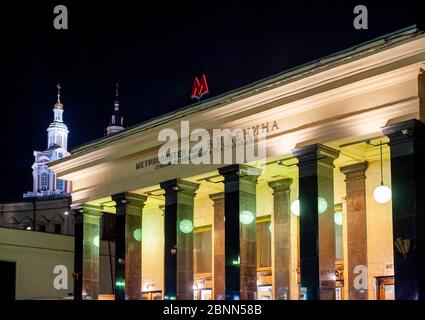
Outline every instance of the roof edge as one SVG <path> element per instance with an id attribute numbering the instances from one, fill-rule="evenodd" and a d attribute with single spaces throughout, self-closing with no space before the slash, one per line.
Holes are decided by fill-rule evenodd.
<path id="1" fill-rule="evenodd" d="M 198 112 L 239 99 L 243 99 L 246 95 L 252 92 L 278 85 L 283 81 L 298 76 L 306 76 L 312 73 L 341 60 L 348 57 L 356 58 L 360 55 L 365 54 L 375 49 L 382 49 L 404 41 L 407 41 L 420 35 L 425 34 L 424 30 L 419 29 L 416 24 L 378 37 L 362 43 L 309 62 L 290 68 L 278 73 L 249 84 L 207 99 L 201 102 L 188 105 L 175 110 L 142 122 L 128 128 L 123 131 L 113 135 L 99 138 L 80 145 L 71 150 L 71 154 L 77 154 L 124 138 L 132 134 L 146 130 L 157 126 L 167 121 L 171 118 L 181 117 Z M 66 161 L 66 158 L 57 162 Z"/>

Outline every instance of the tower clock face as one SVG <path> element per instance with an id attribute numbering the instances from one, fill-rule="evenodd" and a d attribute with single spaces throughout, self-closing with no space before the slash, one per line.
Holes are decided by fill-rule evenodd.
<path id="1" fill-rule="evenodd" d="M 55 155 L 52 156 L 56 159 L 60 159 L 64 158 L 66 154 L 64 149 L 60 148 L 55 151 Z"/>

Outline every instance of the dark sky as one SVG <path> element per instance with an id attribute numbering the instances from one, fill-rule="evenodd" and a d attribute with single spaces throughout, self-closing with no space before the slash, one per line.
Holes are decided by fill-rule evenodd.
<path id="1" fill-rule="evenodd" d="M 47 142 L 46 129 L 52 120 L 56 91 L 55 85 L 60 82 L 62 86 L 62 100 L 65 110 L 64 119 L 70 130 L 69 147 L 74 147 L 104 135 L 104 129 L 113 108 L 114 83 L 119 82 L 122 109 L 130 126 L 192 103 L 190 93 L 194 76 L 206 73 L 211 94 L 210 98 L 296 66 L 419 22 L 416 14 L 421 12 L 414 1 L 284 1 L 152 1 L 61 1 L 50 3 L 46 1 L 19 1 L 14 5 L 0 5 L 0 96 L 1 100 L 0 151 L 0 199 L 19 199 L 23 193 L 32 189 L 31 166 L 33 162 L 33 150 L 45 150 Z M 358 4 L 367 5 L 369 12 L 369 29 L 360 31 L 353 29 L 353 8 Z M 53 7 L 65 3 L 69 12 L 69 30 L 54 30 L 53 25 Z"/>

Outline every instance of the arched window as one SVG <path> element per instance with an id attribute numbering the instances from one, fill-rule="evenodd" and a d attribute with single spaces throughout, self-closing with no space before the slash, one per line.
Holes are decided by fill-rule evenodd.
<path id="1" fill-rule="evenodd" d="M 43 232 L 47 232 L 47 225 L 49 224 L 49 220 L 43 215 L 42 215 L 38 217 L 37 218 L 36 223 L 36 227 L 37 231 Z"/>
<path id="2" fill-rule="evenodd" d="M 17 228 L 19 224 L 19 223 L 16 218 L 12 217 L 11 217 L 7 220 L 6 225 L 6 227 L 11 228 Z"/>
<path id="3" fill-rule="evenodd" d="M 19 224 L 21 229 L 24 229 L 31 230 L 31 229 L 33 225 L 33 220 L 28 216 L 24 217 L 20 222 L 20 224 Z"/>
<path id="4" fill-rule="evenodd" d="M 113 115 L 111 120 L 111 124 L 114 125 L 115 123 L 115 115 Z"/>
<path id="5" fill-rule="evenodd" d="M 58 214 L 56 214 L 54 218 L 51 221 L 52 226 L 53 224 L 54 229 L 54 233 L 58 234 L 62 234 L 64 223 L 64 219 Z"/>
<path id="6" fill-rule="evenodd" d="M 48 175 L 47 173 L 43 173 L 41 176 L 41 189 L 44 191 L 48 189 Z"/>
<path id="7" fill-rule="evenodd" d="M 121 117 L 121 126 L 123 126 L 123 117 Z"/>

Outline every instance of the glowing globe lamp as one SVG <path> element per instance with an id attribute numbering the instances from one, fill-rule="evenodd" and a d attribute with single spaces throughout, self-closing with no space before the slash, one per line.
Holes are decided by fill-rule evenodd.
<path id="1" fill-rule="evenodd" d="M 291 207 L 291 211 L 294 215 L 299 216 L 300 216 L 300 201 L 298 200 L 296 200 L 292 202 Z"/>
<path id="2" fill-rule="evenodd" d="M 254 215 L 251 211 L 245 210 L 240 213 L 240 222 L 243 224 L 247 225 L 251 224 L 254 220 Z"/>
<path id="3" fill-rule="evenodd" d="M 134 239 L 139 242 L 140 242 L 142 237 L 142 233 L 141 228 L 138 228 L 134 230 L 133 235 Z"/>
<path id="4" fill-rule="evenodd" d="M 373 193 L 373 198 L 374 196 L 375 201 L 381 204 L 384 204 L 391 200 L 392 195 L 392 192 L 390 188 L 389 187 L 384 185 L 379 185 L 381 186 L 376 187 Z"/>
<path id="5" fill-rule="evenodd" d="M 323 198 L 319 197 L 318 200 L 318 210 L 319 214 L 323 213 L 327 210 L 328 206 L 327 201 Z M 300 201 L 298 200 L 296 200 L 292 202 L 291 207 L 291 211 L 294 215 L 299 216 L 300 216 Z"/>
<path id="6" fill-rule="evenodd" d="M 183 220 L 181 220 L 179 225 L 180 231 L 186 234 L 191 233 L 193 230 L 193 224 L 191 220 L 185 219 Z"/>
<path id="7" fill-rule="evenodd" d="M 318 210 L 319 214 L 323 213 L 327 210 L 328 206 L 326 199 L 325 199 L 321 197 L 319 197 L 318 200 Z"/>
<path id="8" fill-rule="evenodd" d="M 341 226 L 343 223 L 343 215 L 342 211 L 338 211 L 336 212 L 335 212 L 334 216 L 334 220 L 335 224 Z"/>
<path id="9" fill-rule="evenodd" d="M 125 281 L 123 280 L 117 280 L 115 284 L 117 288 L 118 287 L 124 288 L 125 286 Z"/>

